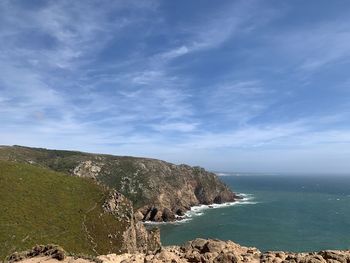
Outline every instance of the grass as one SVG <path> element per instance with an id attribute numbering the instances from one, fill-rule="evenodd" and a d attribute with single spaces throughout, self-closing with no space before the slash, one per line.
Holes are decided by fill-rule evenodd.
<path id="1" fill-rule="evenodd" d="M 116 252 L 121 252 L 122 242 L 122 234 L 128 223 L 109 214 L 103 213 L 102 206 L 107 194 L 107 190 L 87 179 L 70 176 L 28 164 L 0 161 L 0 262 L 7 255 L 30 248 L 37 244 L 47 244 L 52 243 L 59 244 L 70 253 L 82 253 L 92 255 Z"/>
<path id="2" fill-rule="evenodd" d="M 113 188 L 125 195 L 128 199 L 132 201 L 135 209 L 141 208 L 145 206 L 157 204 L 160 194 L 165 193 L 171 199 L 176 192 L 186 186 L 187 182 L 192 182 L 197 184 L 197 197 L 200 202 L 206 203 L 213 199 L 215 195 L 223 191 L 228 191 L 225 185 L 220 182 L 218 178 L 199 167 L 192 167 L 186 166 L 182 169 L 170 169 L 172 165 L 156 160 L 123 156 L 118 156 L 95 154 L 73 151 L 50 150 L 39 148 L 34 148 L 19 146 L 0 146 L 0 160 L 8 160 L 23 163 L 28 163 L 62 173 L 73 175 L 74 168 L 83 162 L 89 160 L 102 168 L 95 180 L 103 185 Z M 178 201 L 175 201 L 171 206 L 176 206 Z"/>
<path id="3" fill-rule="evenodd" d="M 141 207 L 149 202 L 149 198 L 145 196 L 146 189 L 142 186 L 148 186 L 147 180 L 147 176 L 142 173 L 138 173 L 138 169 L 135 165 L 135 160 L 131 159 L 127 157 L 120 157 L 117 161 L 111 158 L 107 163 L 103 169 L 98 179 L 100 181 L 104 184 L 109 186 L 109 187 L 117 189 L 133 202 L 134 207 L 137 208 Z"/>

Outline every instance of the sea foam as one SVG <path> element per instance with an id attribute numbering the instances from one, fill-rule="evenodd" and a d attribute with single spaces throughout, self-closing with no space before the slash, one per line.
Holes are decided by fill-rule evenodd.
<path id="1" fill-rule="evenodd" d="M 253 201 L 255 197 L 251 194 L 240 193 L 237 195 L 243 198 L 233 202 L 228 202 L 220 204 L 203 205 L 193 206 L 192 206 L 190 210 L 185 213 L 184 216 L 176 216 L 177 221 L 167 222 L 157 222 L 149 221 L 143 222 L 148 225 L 169 224 L 180 224 L 185 223 L 189 221 L 194 217 L 200 216 L 204 214 L 206 210 L 213 209 L 223 208 L 232 206 L 247 205 L 257 204 L 259 202 Z"/>

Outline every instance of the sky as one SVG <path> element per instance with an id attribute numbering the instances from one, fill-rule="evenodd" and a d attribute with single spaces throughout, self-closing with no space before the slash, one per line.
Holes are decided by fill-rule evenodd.
<path id="1" fill-rule="evenodd" d="M 157 158 L 172 162 L 203 166 L 209 170 L 242 172 L 350 174 L 350 0 L 326 0 L 260 1 L 256 0 L 228 1 L 195 0 L 191 1 L 142 0 L 106 1 L 80 1 L 0 0 L 0 144 L 30 146 Z"/>

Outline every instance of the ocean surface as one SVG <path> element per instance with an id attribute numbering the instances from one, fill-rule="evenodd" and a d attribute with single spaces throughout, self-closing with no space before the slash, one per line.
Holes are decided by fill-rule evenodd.
<path id="1" fill-rule="evenodd" d="M 299 252 L 304 251 L 315 251 L 323 249 L 350 249 L 350 176 L 295 176 L 245 175 L 241 176 L 233 175 L 231 176 L 221 176 L 221 179 L 231 187 L 233 191 L 244 194 L 244 200 L 232 205 L 225 205 L 212 208 L 204 207 L 195 207 L 187 214 L 188 218 L 184 222 L 163 224 L 159 225 L 161 229 L 161 240 L 164 245 L 182 244 L 197 237 L 208 238 L 216 238 L 224 240 L 232 240 L 242 245 L 256 247 L 263 251 L 272 250 L 283 250 Z"/>

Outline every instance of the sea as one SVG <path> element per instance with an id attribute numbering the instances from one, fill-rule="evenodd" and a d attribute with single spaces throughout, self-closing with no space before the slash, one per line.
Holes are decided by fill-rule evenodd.
<path id="1" fill-rule="evenodd" d="M 206 238 L 215 238 L 223 240 L 231 240 L 242 245 L 256 247 L 262 251 L 280 250 L 297 252 L 310 251 L 317 251 L 325 249 L 350 249 L 350 176 L 336 175 L 324 175 L 320 176 L 314 175 L 285 175 L 221 174 L 220 178 L 235 192 L 239 194 L 244 198 L 240 201 L 221 205 L 193 207 L 180 222 L 160 224 L 162 245 L 180 245 L 197 237 Z"/>

